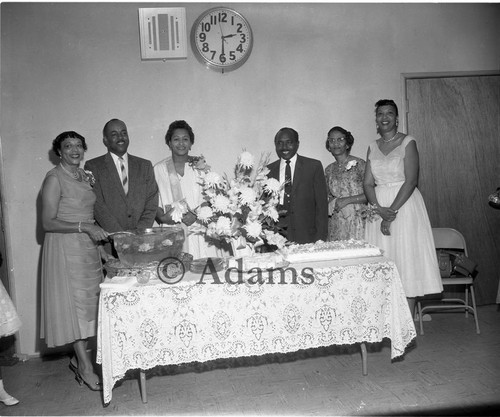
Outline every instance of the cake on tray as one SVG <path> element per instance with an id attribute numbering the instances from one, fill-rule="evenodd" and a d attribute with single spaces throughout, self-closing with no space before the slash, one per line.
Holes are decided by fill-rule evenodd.
<path id="1" fill-rule="evenodd" d="M 254 268 L 258 268 L 262 270 L 273 269 L 284 267 L 290 264 L 284 259 L 282 254 L 275 252 L 271 252 L 269 253 L 257 253 L 250 256 L 239 258 L 232 257 L 228 261 L 228 268 L 235 268 L 244 271 L 249 271 Z"/>
<path id="2" fill-rule="evenodd" d="M 314 243 L 300 244 L 293 244 L 281 250 L 285 260 L 291 263 L 297 263 L 321 261 L 371 257 L 376 256 L 381 256 L 382 252 L 379 248 L 364 241 L 351 239 L 349 240 L 325 242 L 320 240 Z"/>

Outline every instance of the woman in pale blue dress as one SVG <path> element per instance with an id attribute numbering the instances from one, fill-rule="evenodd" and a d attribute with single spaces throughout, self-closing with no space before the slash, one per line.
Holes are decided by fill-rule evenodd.
<path id="1" fill-rule="evenodd" d="M 365 232 L 365 220 L 363 212 L 366 207 L 366 199 L 363 189 L 363 182 L 365 166 L 365 161 L 350 154 L 354 140 L 352 133 L 336 125 L 328 133 L 326 147 L 336 160 L 325 168 L 325 177 L 328 189 L 329 206 L 328 211 L 329 216 L 327 241 L 333 241 L 353 239 L 363 240 Z"/>
<path id="2" fill-rule="evenodd" d="M 387 257 L 395 260 L 412 314 L 415 304 L 415 297 L 443 292 L 431 226 L 423 199 L 417 187 L 419 159 L 415 138 L 398 131 L 398 109 L 393 100 L 381 100 L 376 103 L 376 123 L 380 138 L 370 144 L 367 155 L 364 185 L 365 194 L 369 202 L 375 206 L 375 211 L 378 215 L 376 219 L 366 223 L 366 240 L 382 249 Z"/>

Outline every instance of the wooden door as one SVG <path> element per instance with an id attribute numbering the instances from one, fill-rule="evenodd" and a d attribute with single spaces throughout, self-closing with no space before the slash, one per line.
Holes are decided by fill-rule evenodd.
<path id="1" fill-rule="evenodd" d="M 475 283 L 477 304 L 494 304 L 499 293 L 500 263 L 500 210 L 496 210 L 488 204 L 488 196 L 500 186 L 500 76 L 492 75 L 458 77 L 406 79 L 407 101 L 407 132 L 416 137 L 420 156 L 419 188 L 425 200 L 432 227 L 452 227 L 462 232 L 466 239 L 470 256 L 479 264 L 479 273 Z"/>

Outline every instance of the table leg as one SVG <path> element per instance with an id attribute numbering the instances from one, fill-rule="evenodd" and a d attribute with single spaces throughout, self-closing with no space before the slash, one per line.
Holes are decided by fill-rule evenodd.
<path id="1" fill-rule="evenodd" d="M 367 367 L 367 352 L 366 345 L 365 343 L 361 343 L 360 348 L 361 346 L 362 365 L 362 372 L 363 376 L 366 376 L 368 374 Z"/>
<path id="2" fill-rule="evenodd" d="M 141 369 L 140 372 L 140 382 L 141 398 L 143 403 L 147 403 L 146 383 L 146 375 L 145 371 Z"/>

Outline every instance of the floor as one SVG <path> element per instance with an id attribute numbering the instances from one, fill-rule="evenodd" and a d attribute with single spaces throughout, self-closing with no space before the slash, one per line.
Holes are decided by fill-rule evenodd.
<path id="1" fill-rule="evenodd" d="M 23 415 L 100 415 L 104 416 L 145 415 L 344 415 L 391 415 L 395 416 L 420 415 L 500 415 L 500 310 L 497 304 L 479 307 L 481 334 L 477 336 L 472 316 L 467 319 L 462 313 L 446 313 L 432 314 L 432 321 L 425 323 L 425 336 L 419 336 L 401 360 L 390 362 L 389 341 L 368 347 L 368 376 L 362 376 L 361 359 L 358 346 L 317 349 L 292 354 L 230 360 L 155 369 L 148 372 L 147 387 L 148 402 L 142 404 L 136 370 L 131 372 L 115 386 L 110 406 L 103 407 L 101 395 L 78 385 L 68 367 L 68 357 L 60 355 L 20 362 L 12 366 L 3 367 L 4 381 L 9 392 L 20 400 L 20 405 L 7 407 L 0 403 L 0 416 Z"/>

